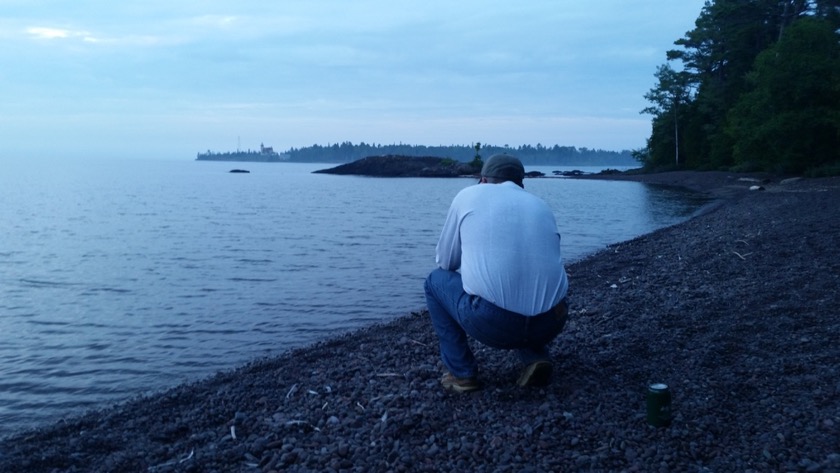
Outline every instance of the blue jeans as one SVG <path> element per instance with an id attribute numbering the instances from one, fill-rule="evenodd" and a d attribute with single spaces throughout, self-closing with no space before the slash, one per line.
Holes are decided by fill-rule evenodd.
<path id="1" fill-rule="evenodd" d="M 442 360 L 447 369 L 459 379 L 478 375 L 478 366 L 467 340 L 467 335 L 488 346 L 501 349 L 515 349 L 522 362 L 527 365 L 536 361 L 549 359 L 547 346 L 562 330 L 565 324 L 567 311 L 563 300 L 555 309 L 533 316 L 524 316 L 498 307 L 482 298 L 464 293 L 460 273 L 437 268 L 425 280 L 426 301 L 434 329 L 438 336 Z"/>

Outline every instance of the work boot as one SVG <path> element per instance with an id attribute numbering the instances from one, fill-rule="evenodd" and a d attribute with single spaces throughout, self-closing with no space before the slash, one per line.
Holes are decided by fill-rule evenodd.
<path id="1" fill-rule="evenodd" d="M 441 384 L 445 389 L 460 393 L 471 392 L 480 389 L 481 385 L 475 377 L 458 378 L 447 371 L 441 378 Z"/>

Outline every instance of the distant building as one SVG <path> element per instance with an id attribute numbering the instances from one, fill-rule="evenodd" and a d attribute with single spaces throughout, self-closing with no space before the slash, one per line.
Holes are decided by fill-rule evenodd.
<path id="1" fill-rule="evenodd" d="M 198 153 L 196 160 L 203 161 L 228 161 L 251 162 L 281 162 L 290 160 L 288 154 L 280 154 L 273 150 L 273 147 L 265 146 L 261 142 L 259 151 L 255 151 L 249 150 L 245 151 L 225 152 L 213 152 L 209 150 L 205 153 Z"/>

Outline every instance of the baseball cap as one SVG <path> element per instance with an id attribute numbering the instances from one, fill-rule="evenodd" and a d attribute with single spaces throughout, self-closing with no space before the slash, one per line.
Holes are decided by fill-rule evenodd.
<path id="1" fill-rule="evenodd" d="M 524 178 L 525 174 L 524 167 L 520 160 L 513 156 L 502 154 L 496 154 L 487 159 L 482 168 L 481 172 L 481 176 L 499 179 L 516 180 L 520 180 Z"/>

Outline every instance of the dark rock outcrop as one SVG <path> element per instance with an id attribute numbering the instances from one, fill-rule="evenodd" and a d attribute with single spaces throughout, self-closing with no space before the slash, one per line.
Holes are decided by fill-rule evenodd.
<path id="1" fill-rule="evenodd" d="M 478 176 L 479 170 L 466 163 L 461 163 L 448 158 L 430 157 L 417 157 L 394 155 L 385 155 L 383 156 L 371 156 L 349 163 L 326 169 L 314 171 L 314 173 L 319 173 L 345 175 L 356 175 L 380 177 L 449 177 Z"/>

